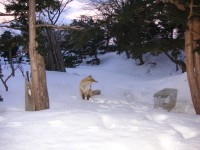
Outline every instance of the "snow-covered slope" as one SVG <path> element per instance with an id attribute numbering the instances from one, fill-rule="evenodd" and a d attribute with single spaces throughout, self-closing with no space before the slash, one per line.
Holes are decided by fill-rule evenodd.
<path id="1" fill-rule="evenodd" d="M 175 72 L 175 66 L 163 55 L 156 57 L 145 56 L 146 65 L 141 66 L 137 66 L 134 60 L 127 60 L 124 55 L 117 55 L 112 53 L 100 56 L 101 62 L 100 66 L 91 66 L 84 64 L 76 68 L 68 68 L 66 73 L 47 71 L 47 75 L 50 104 L 50 109 L 36 112 L 24 112 L 24 79 L 18 70 L 17 75 L 8 81 L 9 87 L 9 91 L 5 92 L 3 85 L 0 85 L 0 91 L 4 101 L 0 103 L 0 150 L 35 150 L 53 150 L 57 149 L 62 150 L 131 150 L 187 150 L 189 149 L 196 150 L 200 149 L 200 131 L 199 129 L 200 117 L 196 115 L 193 108 L 189 89 L 186 74 L 180 74 L 180 72 Z M 174 88 L 178 89 L 177 104 L 169 113 L 161 108 L 154 109 L 153 94 L 164 88 Z M 79 90 L 79 84 L 81 79 L 88 75 L 92 75 L 99 82 L 92 85 L 92 89 L 100 89 L 102 94 L 92 97 L 89 101 L 80 99 Z M 5 65 L 3 71 L 5 75 L 8 70 Z M 25 66 L 24 69 L 29 69 L 29 66 Z"/>

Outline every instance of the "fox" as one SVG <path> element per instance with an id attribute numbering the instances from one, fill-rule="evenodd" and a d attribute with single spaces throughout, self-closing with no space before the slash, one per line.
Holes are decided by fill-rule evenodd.
<path id="1" fill-rule="evenodd" d="M 80 84 L 79 88 L 80 86 L 80 94 L 83 100 L 84 99 L 86 98 L 88 101 L 91 96 L 100 94 L 100 90 L 98 90 L 92 91 L 91 87 L 92 83 L 96 83 L 99 81 L 97 81 L 90 75 L 81 80 Z"/>

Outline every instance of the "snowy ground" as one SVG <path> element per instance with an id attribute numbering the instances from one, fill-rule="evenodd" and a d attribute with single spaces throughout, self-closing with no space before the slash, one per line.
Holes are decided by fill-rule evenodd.
<path id="1" fill-rule="evenodd" d="M 11 78 L 8 82 L 9 88 L 8 92 L 5 91 L 3 84 L 0 84 L 0 92 L 4 100 L 0 105 L 0 150 L 200 150 L 200 132 L 199 128 L 200 120 L 200 116 L 196 115 L 192 104 L 186 74 L 180 74 L 180 72 L 175 72 L 175 65 L 172 65 L 164 56 L 154 57 L 145 56 L 146 65 L 140 66 L 136 66 L 134 60 L 128 60 L 124 57 L 111 53 L 100 57 L 101 61 L 101 65 L 95 66 L 82 65 L 76 68 L 68 69 L 66 73 L 48 71 L 47 76 L 50 101 L 50 109 L 36 112 L 28 112 L 24 111 L 24 79 L 19 71 L 16 72 L 16 77 Z M 178 88 L 177 105 L 169 112 L 161 108 L 154 109 L 153 94 L 164 88 Z M 99 82 L 93 84 L 92 88 L 101 90 L 102 94 L 97 96 L 92 97 L 89 101 L 82 100 L 79 94 L 79 80 L 91 74 Z M 8 66 L 3 66 L 3 73 L 7 77 Z M 29 66 L 24 66 L 25 71 Z"/>

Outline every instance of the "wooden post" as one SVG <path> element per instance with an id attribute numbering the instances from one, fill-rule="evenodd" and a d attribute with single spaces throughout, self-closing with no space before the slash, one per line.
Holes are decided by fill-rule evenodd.
<path id="1" fill-rule="evenodd" d="M 34 100 L 32 96 L 32 95 L 31 91 L 32 93 L 31 83 L 29 78 L 29 74 L 27 70 L 25 80 L 25 111 L 35 111 L 35 104 Z"/>

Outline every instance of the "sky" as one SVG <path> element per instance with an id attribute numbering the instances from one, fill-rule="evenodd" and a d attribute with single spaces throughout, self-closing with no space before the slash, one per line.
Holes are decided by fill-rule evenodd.
<path id="1" fill-rule="evenodd" d="M 0 2 L 0 12 L 5 13 L 5 11 L 4 7 L 1 3 L 5 2 L 3 1 L 5 0 L 0 0 L 1 4 Z M 0 17 L 0 22 L 5 21 L 5 17 Z"/>
<path id="2" fill-rule="evenodd" d="M 94 14 L 94 12 L 92 11 L 87 10 L 84 8 L 88 5 L 86 5 L 86 0 L 74 0 L 68 4 L 66 8 L 66 10 L 63 14 L 60 20 L 60 23 L 72 23 L 70 22 L 74 19 L 80 18 L 80 15 L 90 15 L 90 16 Z M 5 21 L 5 19 L 8 20 L 10 20 L 8 19 L 12 17 L 0 17 L 0 22 Z M 0 12 L 5 12 L 4 7 L 1 3 L 0 4 Z M 0 1 L 1 2 L 5 2 L 5 0 L 0 0 Z"/>
<path id="3" fill-rule="evenodd" d="M 59 19 L 57 24 L 60 25 L 65 24 L 69 24 L 71 23 L 73 19 L 79 19 L 80 17 L 80 15 L 88 15 L 90 16 L 95 15 L 95 11 L 88 10 L 84 9 L 87 7 L 87 0 L 74 0 L 68 4 L 65 10 L 60 17 L 60 19 Z M 14 18 L 10 17 L 0 17 L 0 23 L 2 22 L 6 22 Z M 8 30 L 14 33 L 19 34 L 19 32 L 17 31 L 13 31 L 12 29 L 4 28 L 0 28 L 0 33 L 2 33 L 7 30 Z M 0 0 L 1 4 L 0 2 L 0 12 L 5 12 L 4 7 L 1 3 L 6 2 L 5 0 Z"/>
<path id="4" fill-rule="evenodd" d="M 163 54 L 156 57 L 149 54 L 144 55 L 145 64 L 141 66 L 137 66 L 137 62 L 132 59 L 126 59 L 126 54 L 118 55 L 115 53 L 106 53 L 108 54 L 98 56 L 101 62 L 100 65 L 87 65 L 85 59 L 83 64 L 75 68 L 66 68 L 66 72 L 47 71 L 47 81 L 50 103 L 50 109 L 34 112 L 29 112 L 25 111 L 25 80 L 21 73 L 17 68 L 15 77 L 10 78 L 7 82 L 9 89 L 6 93 L 3 84 L 0 84 L 0 93 L 4 100 L 0 104 L 0 150 L 72 150 L 200 150 L 200 132 L 199 128 L 200 120 L 200 116 L 195 114 L 194 108 L 192 104 L 186 73 L 182 74 L 180 70 L 176 72 L 176 66 Z M 165 88 L 174 88 L 178 90 L 176 104 L 170 112 L 160 107 L 154 109 L 154 94 Z M 89 75 L 99 82 L 92 84 L 92 90 L 100 90 L 102 94 L 91 97 L 89 100 L 82 100 L 79 91 L 79 87 L 80 81 Z M 3 71 L 4 79 L 11 73 L 9 65 L 1 61 Z M 22 66 L 24 71 L 30 70 L 30 66 L 25 63 Z M 164 102 L 168 102 L 167 98 Z"/>
<path id="5" fill-rule="evenodd" d="M 80 1 L 76 0 L 72 2 L 67 6 L 70 7 L 68 12 L 67 10 L 65 17 L 64 18 L 68 21 L 66 22 L 71 22 L 71 20 L 75 19 L 80 18 L 80 15 L 92 16 L 95 15 L 95 11 L 87 10 L 86 11 L 87 3 L 86 1 L 88 0 L 81 0 L 83 1 L 79 0 Z"/>

